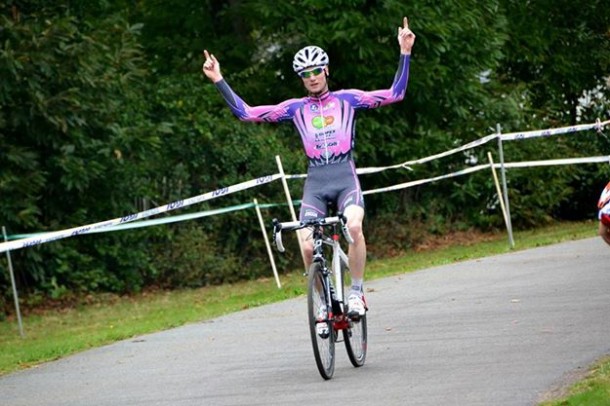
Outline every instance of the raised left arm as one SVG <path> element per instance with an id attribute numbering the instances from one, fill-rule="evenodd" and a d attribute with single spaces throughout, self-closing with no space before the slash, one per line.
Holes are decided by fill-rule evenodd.
<path id="1" fill-rule="evenodd" d="M 400 48 L 400 56 L 397 70 L 391 87 L 388 89 L 369 91 L 365 91 L 353 89 L 336 92 L 342 97 L 347 100 L 357 109 L 366 109 L 375 108 L 404 100 L 409 76 L 410 55 L 415 39 L 415 34 L 409 29 L 408 20 L 405 16 L 403 22 L 403 27 L 398 27 L 398 35 L 397 37 Z"/>
<path id="2" fill-rule="evenodd" d="M 401 101 L 405 97 L 409 74 L 410 55 L 401 54 L 399 60 L 398 68 L 394 77 L 394 81 L 389 89 L 366 91 L 355 89 L 344 90 L 336 92 L 337 96 L 348 101 L 355 109 L 369 109 L 383 106 Z"/>

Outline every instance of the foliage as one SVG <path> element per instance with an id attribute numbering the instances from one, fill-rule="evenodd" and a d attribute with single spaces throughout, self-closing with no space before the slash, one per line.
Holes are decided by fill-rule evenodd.
<path id="1" fill-rule="evenodd" d="M 8 229 L 29 232 L 51 231 L 103 220 L 108 214 L 133 212 L 133 200 L 124 198 L 134 192 L 145 190 L 147 186 L 141 183 L 141 174 L 146 172 L 147 151 L 157 149 L 159 142 L 150 125 L 138 110 L 141 106 L 146 70 L 143 55 L 136 39 L 139 29 L 117 14 L 92 24 L 82 22 L 72 16 L 51 14 L 46 10 L 25 15 L 13 8 L 13 16 L 2 15 L 0 62 L 3 80 L 0 84 L 0 144 L 4 153 L 0 155 L 0 163 L 3 168 L 0 183 L 2 194 L 11 198 L 0 201 L 0 215 Z M 109 251 L 104 239 L 90 245 L 81 240 L 61 245 L 51 245 L 20 252 L 16 255 L 21 282 L 34 288 L 48 290 L 47 286 L 67 283 L 70 287 L 84 290 L 110 288 L 107 283 L 80 284 L 73 272 L 94 274 L 110 272 L 111 263 L 100 261 L 99 250 Z M 110 259 L 119 261 L 112 253 Z"/>
<path id="2" fill-rule="evenodd" d="M 305 93 L 301 83 L 291 70 L 292 55 L 305 44 L 318 44 L 330 53 L 331 88 L 379 89 L 388 87 L 395 72 L 398 54 L 396 31 L 404 14 L 417 37 L 411 60 L 409 87 L 404 102 L 358 115 L 355 155 L 359 167 L 395 164 L 444 152 L 497 131 L 498 123 L 504 133 L 609 119 L 607 74 L 610 64 L 609 9 L 598 0 L 576 5 L 563 0 L 534 2 L 455 0 L 440 2 L 420 0 L 407 5 L 397 0 L 311 0 L 271 2 L 248 0 L 173 1 L 67 0 L 51 3 L 38 0 L 14 0 L 0 6 L 0 194 L 11 197 L 0 201 L 0 218 L 11 234 L 58 230 L 122 216 L 278 172 L 274 157 L 280 155 L 286 173 L 302 173 L 306 165 L 294 126 L 242 123 L 229 112 L 214 86 L 201 77 L 201 51 L 207 48 L 219 58 L 225 78 L 250 105 L 271 104 Z M 254 277 L 269 272 L 261 232 L 254 211 L 243 211 L 186 224 L 167 225 L 138 230 L 78 237 L 12 253 L 20 286 L 34 294 L 58 296 L 91 291 L 130 292 L 149 286 L 197 286 Z M 415 245 L 427 235 L 474 228 L 490 231 L 504 226 L 492 174 L 481 172 L 366 197 L 368 229 L 378 245 L 400 236 L 394 247 Z M 558 220 L 592 218 L 595 202 L 610 173 L 606 165 L 578 165 L 507 171 L 513 226 L 530 227 Z M 503 144 L 506 162 L 604 155 L 610 146 L 607 130 Z M 488 162 L 488 151 L 498 163 L 497 145 L 492 144 L 422 164 L 360 177 L 364 190 L 434 177 Z M 281 185 L 277 182 L 187 208 L 181 212 L 225 207 L 258 199 L 261 204 L 286 202 Z M 267 219 L 290 217 L 285 206 L 276 206 L 264 212 Z M 9 303 L 9 279 L 5 272 L 0 273 L 0 295 Z M 281 270 L 300 262 L 297 250 L 279 260 Z M 302 181 L 289 182 L 293 200 L 301 196 Z"/>
<path id="3" fill-rule="evenodd" d="M 203 81 L 201 77 L 192 75 L 179 77 L 167 76 L 159 80 L 151 103 L 152 119 L 162 118 L 166 129 L 163 139 L 164 147 L 154 164 L 155 179 L 151 180 L 155 190 L 149 199 L 159 204 L 216 190 L 278 172 L 274 156 L 279 155 L 285 159 L 297 156 L 286 139 L 270 136 L 273 128 L 242 123 L 234 118 L 219 97 L 213 85 Z M 261 259 L 261 253 L 266 252 L 257 218 L 253 210 L 248 212 L 239 212 L 206 220 L 187 232 L 182 225 L 168 228 L 168 240 L 164 242 L 170 249 L 159 248 L 157 261 L 163 262 L 160 283 L 164 285 L 179 286 L 196 284 L 191 276 L 185 276 L 185 281 L 179 282 L 180 274 L 193 267 L 188 257 L 195 252 L 201 253 L 197 263 L 209 262 L 207 266 L 199 266 L 200 272 L 208 272 L 204 268 L 219 267 L 223 270 L 198 279 L 199 286 L 237 279 L 233 273 L 238 272 L 241 277 L 255 277 L 266 270 L 266 259 Z M 222 196 L 221 202 L 212 201 L 194 209 L 209 209 L 236 205 L 256 199 L 261 203 L 280 203 L 285 200 L 281 192 L 281 186 L 277 183 L 231 195 Z M 184 251 L 183 262 L 174 257 Z M 286 165 L 286 170 L 296 170 L 294 165 Z M 191 248 L 197 250 L 190 254 L 186 251 Z M 282 214 L 270 214 L 278 217 L 286 215 Z M 220 263 L 224 257 L 225 265 Z"/>
<path id="4" fill-rule="evenodd" d="M 502 2 L 511 24 L 510 39 L 506 47 L 506 60 L 501 71 L 505 80 L 515 83 L 524 83 L 533 105 L 533 113 L 549 125 L 555 126 L 559 123 L 574 124 L 579 120 L 578 113 L 579 100 L 584 93 L 599 88 L 607 94 L 608 89 L 605 85 L 610 67 L 610 37 L 607 30 L 610 25 L 610 17 L 604 1 L 595 0 L 582 4 L 564 0 L 554 1 L 546 0 L 524 3 L 507 0 Z"/>

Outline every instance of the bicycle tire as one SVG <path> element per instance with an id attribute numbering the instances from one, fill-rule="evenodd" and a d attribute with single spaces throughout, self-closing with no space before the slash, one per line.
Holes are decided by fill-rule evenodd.
<path id="1" fill-rule="evenodd" d="M 366 359 L 368 338 L 367 335 L 367 319 L 366 314 L 360 317 L 358 321 L 350 320 L 348 322 L 348 328 L 343 330 L 343 335 L 347 354 L 350 361 L 354 367 L 360 367 L 364 365 Z M 342 266 L 341 278 L 342 280 L 344 300 L 344 307 L 346 315 L 349 311 L 347 304 L 347 297 L 349 290 L 352 287 L 346 284 L 346 273 L 350 271 L 346 266 Z"/>
<path id="2" fill-rule="evenodd" d="M 313 351 L 317 367 L 320 374 L 325 380 L 331 379 L 334 373 L 335 365 L 335 342 L 337 336 L 333 329 L 333 325 L 332 320 L 327 319 L 322 321 L 318 321 L 318 314 L 321 306 L 327 306 L 327 309 L 331 309 L 330 305 L 331 301 L 327 296 L 322 268 L 319 263 L 313 263 L 309 269 L 307 302 L 308 304 L 308 318 Z M 328 337 L 323 337 L 318 334 L 317 327 L 319 323 L 327 323 Z"/>
<path id="3" fill-rule="evenodd" d="M 359 321 L 350 321 L 350 327 L 343 331 L 346 349 L 349 359 L 354 367 L 360 367 L 364 365 L 367 352 L 367 319 L 366 314 L 360 317 Z"/>

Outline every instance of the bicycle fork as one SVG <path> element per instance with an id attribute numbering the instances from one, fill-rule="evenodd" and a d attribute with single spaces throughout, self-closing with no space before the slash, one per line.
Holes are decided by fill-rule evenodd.
<path id="1" fill-rule="evenodd" d="M 336 283 L 333 287 L 333 278 L 331 278 L 330 272 L 327 268 L 323 268 L 323 278 L 326 292 L 328 315 L 328 320 L 329 321 L 335 334 L 342 330 L 349 328 L 349 321 L 342 305 L 342 298 L 337 293 L 336 289 L 342 290 L 341 285 Z M 337 339 L 337 335 L 335 335 L 335 340 Z"/>
<path id="2" fill-rule="evenodd" d="M 343 271 L 341 265 L 343 263 L 348 264 L 348 257 L 340 248 L 338 233 L 334 233 L 331 241 L 325 242 L 321 239 L 315 239 L 313 261 L 320 263 L 321 267 L 322 277 L 325 293 L 328 318 L 328 322 L 332 323 L 333 329 L 335 332 L 349 328 L 349 320 L 346 315 L 345 310 L 345 299 L 343 288 Z M 332 262 L 330 271 L 327 265 L 327 261 L 322 251 L 324 242 L 325 243 L 332 247 Z"/>

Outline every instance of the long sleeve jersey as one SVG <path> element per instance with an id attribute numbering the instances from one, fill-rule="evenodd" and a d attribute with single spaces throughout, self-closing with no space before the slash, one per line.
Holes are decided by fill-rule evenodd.
<path id="1" fill-rule="evenodd" d="M 275 105 L 249 106 L 235 93 L 224 79 L 215 84 L 234 115 L 243 121 L 262 122 L 278 122 L 292 120 L 300 135 L 310 166 L 319 166 L 352 160 L 352 152 L 355 142 L 355 110 L 375 108 L 400 101 L 404 98 L 408 80 L 410 56 L 401 54 L 393 83 L 389 89 L 370 91 L 354 89 L 334 91 L 328 91 L 318 97 L 309 96 L 287 100 Z"/>

